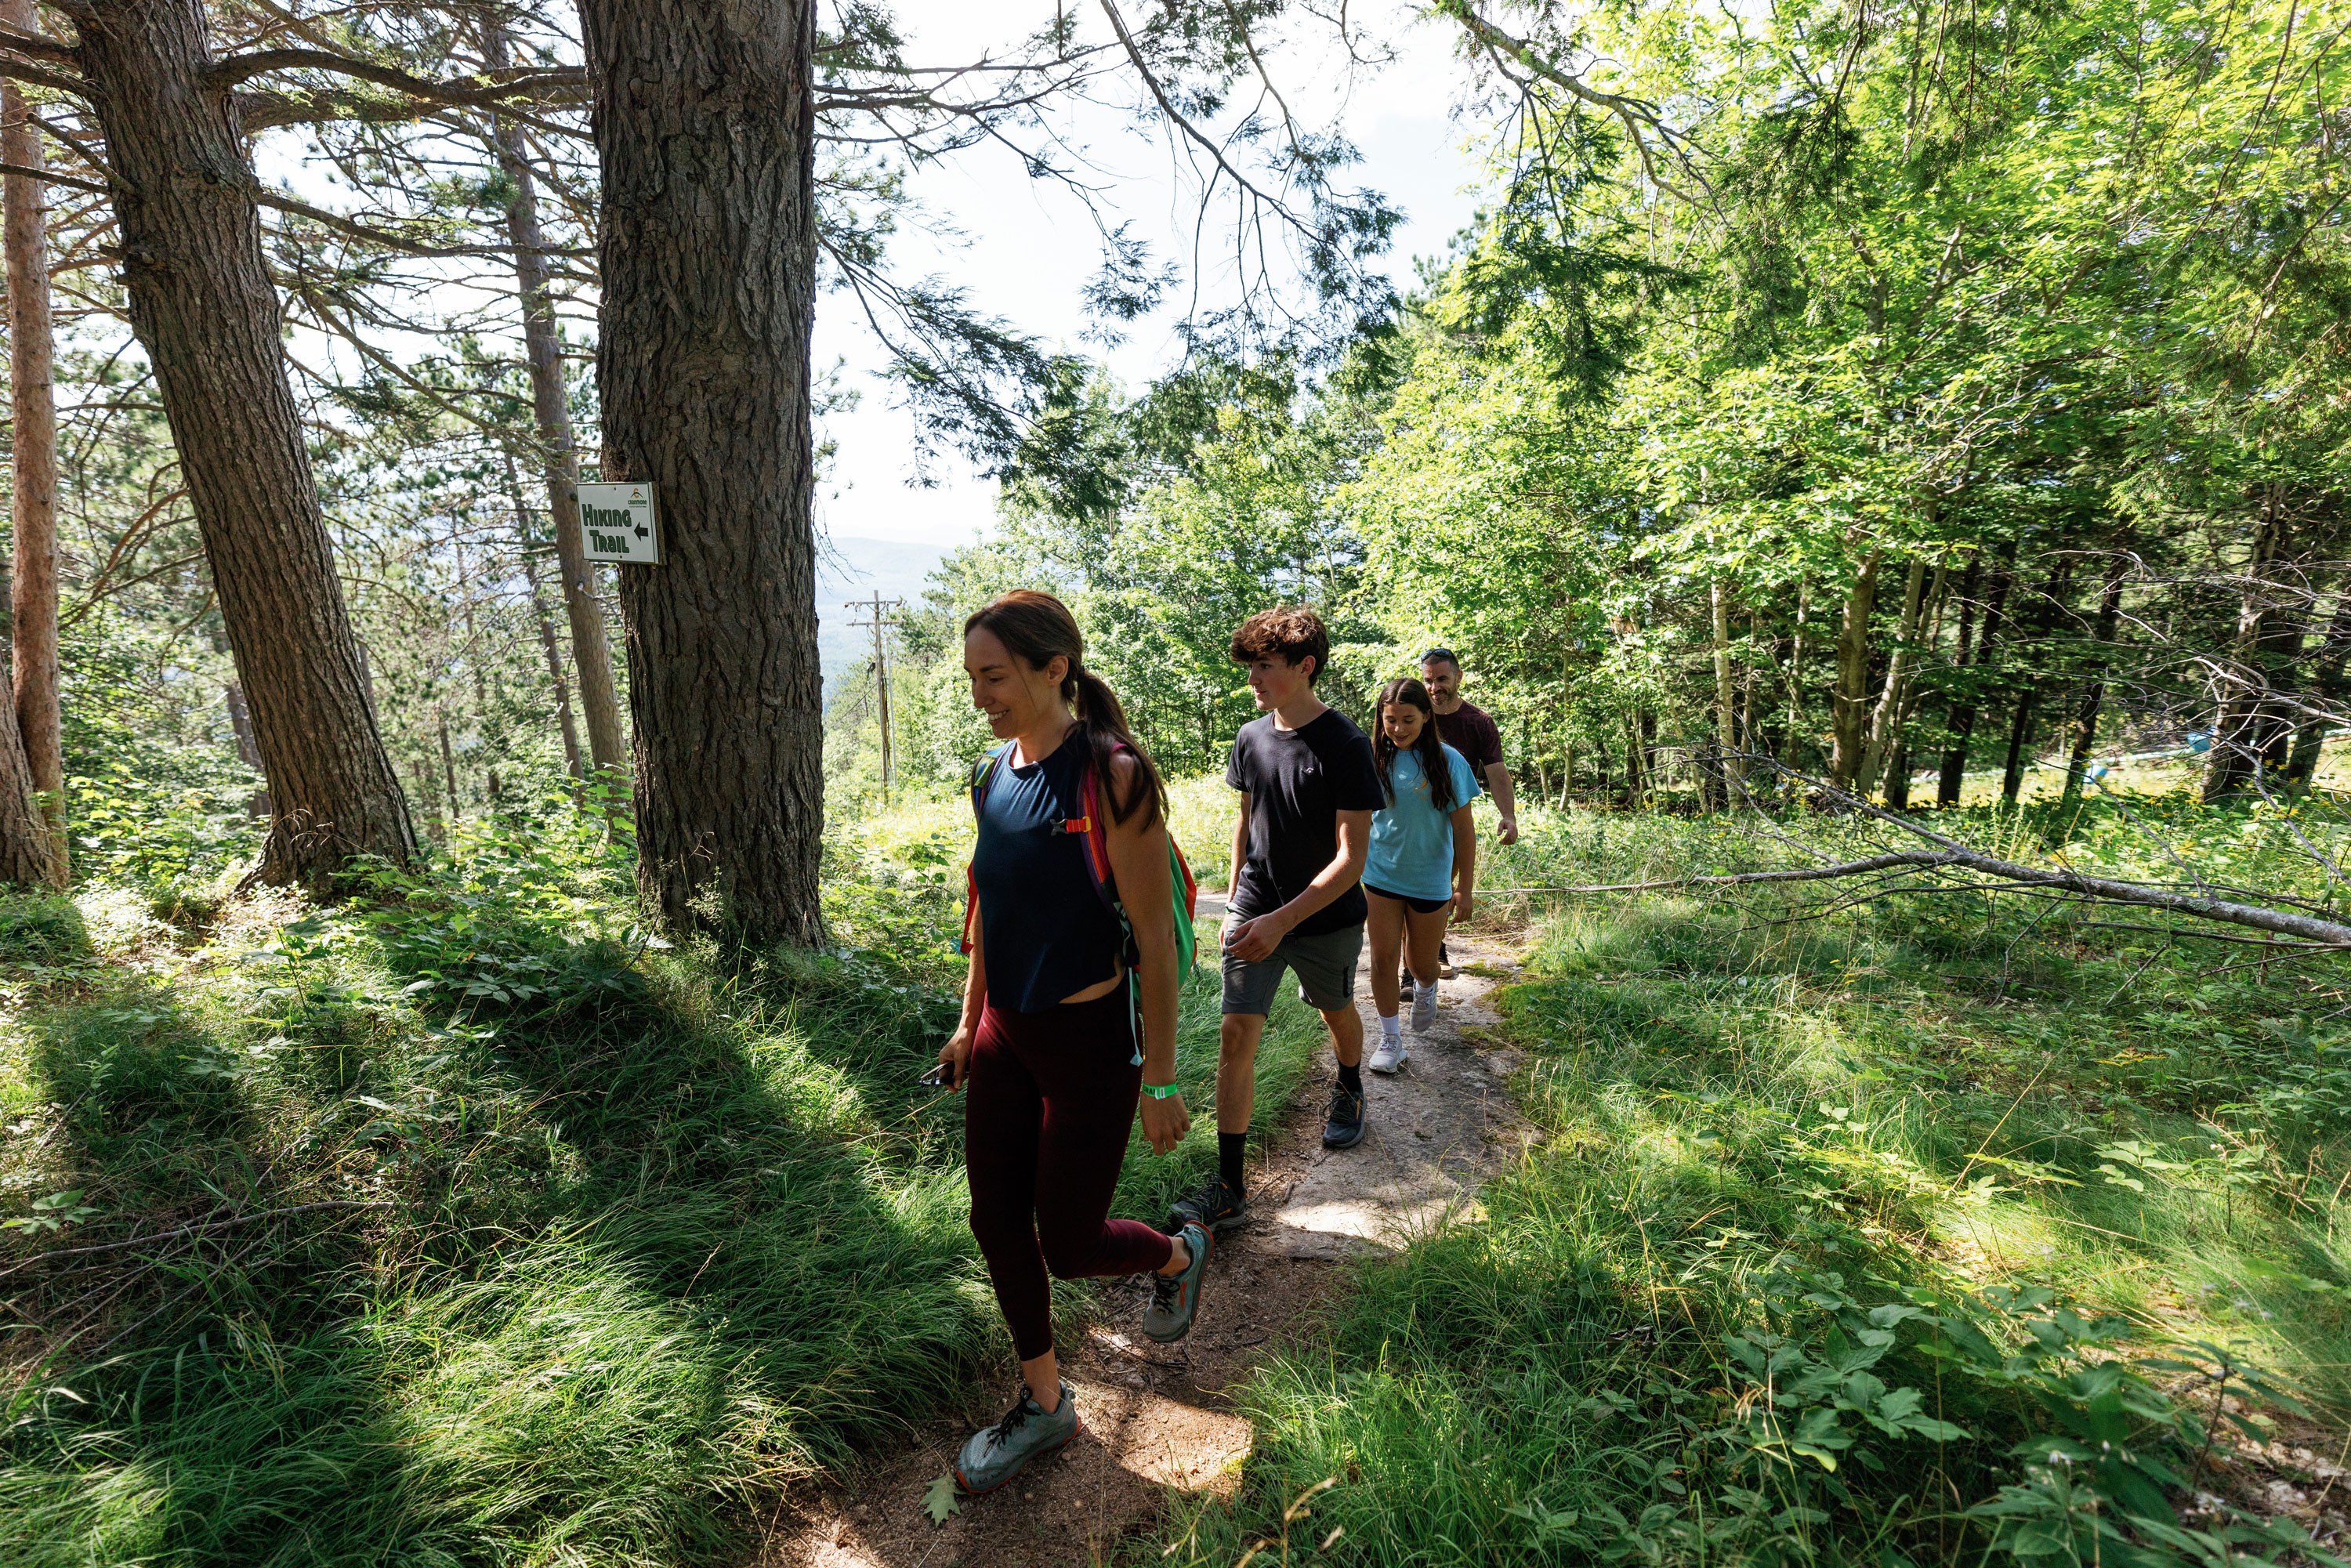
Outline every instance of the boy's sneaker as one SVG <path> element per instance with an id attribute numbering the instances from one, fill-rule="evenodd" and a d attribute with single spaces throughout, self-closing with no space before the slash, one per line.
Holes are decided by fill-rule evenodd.
<path id="1" fill-rule="evenodd" d="M 1190 1255 L 1187 1266 L 1176 1275 L 1155 1275 L 1152 1282 L 1153 1298 L 1143 1317 L 1143 1327 L 1147 1336 L 1158 1343 L 1173 1343 L 1186 1337 L 1191 1331 L 1196 1313 L 1205 1271 L 1214 1245 L 1208 1230 L 1197 1223 L 1188 1223 L 1181 1232 Z"/>
<path id="2" fill-rule="evenodd" d="M 1394 1074 L 1406 1060 L 1407 1050 L 1400 1034 L 1393 1037 L 1384 1035 L 1366 1063 L 1369 1070 L 1380 1074 Z"/>
<path id="3" fill-rule="evenodd" d="M 1061 1384 L 1061 1402 L 1052 1413 L 1043 1411 L 1024 1384 L 1018 1401 L 999 1422 L 973 1435 L 963 1447 L 954 1467 L 955 1479 L 965 1492 L 977 1496 L 995 1490 L 1014 1479 L 1033 1460 L 1059 1450 L 1077 1437 L 1082 1428 L 1069 1385 Z"/>
<path id="4" fill-rule="evenodd" d="M 1359 1143 L 1364 1135 L 1366 1123 L 1364 1096 L 1359 1092 L 1351 1092 L 1343 1085 L 1334 1082 L 1330 1098 L 1322 1140 L 1324 1147 L 1335 1149 L 1350 1147 Z"/>
<path id="5" fill-rule="evenodd" d="M 1220 1176 L 1213 1176 L 1200 1188 L 1172 1205 L 1168 1219 L 1172 1230 L 1178 1231 L 1195 1224 L 1217 1235 L 1244 1223 L 1249 1216 L 1244 1195 L 1229 1186 Z"/>
<path id="6" fill-rule="evenodd" d="M 1437 985 L 1431 984 L 1417 989 L 1414 997 L 1411 1016 L 1411 1028 L 1414 1034 L 1424 1033 L 1436 1022 L 1437 1001 Z"/>

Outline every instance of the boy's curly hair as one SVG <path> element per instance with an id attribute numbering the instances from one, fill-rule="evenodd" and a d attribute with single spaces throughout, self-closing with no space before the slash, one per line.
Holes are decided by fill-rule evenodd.
<path id="1" fill-rule="evenodd" d="M 1243 622 L 1233 633 L 1228 652 L 1233 661 L 1245 664 L 1277 656 L 1294 667 L 1310 656 L 1315 661 L 1309 676 L 1310 685 L 1318 681 L 1329 661 L 1330 640 L 1326 626 L 1313 611 L 1301 607 L 1283 607 L 1259 612 Z"/>

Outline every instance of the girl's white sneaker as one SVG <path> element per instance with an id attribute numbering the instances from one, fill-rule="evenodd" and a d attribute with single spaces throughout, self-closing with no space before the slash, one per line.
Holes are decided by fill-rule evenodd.
<path id="1" fill-rule="evenodd" d="M 1411 1029 L 1415 1034 L 1426 1032 L 1436 1020 L 1437 999 L 1437 988 L 1435 983 L 1418 986 L 1414 993 L 1411 1018 Z"/>
<path id="2" fill-rule="evenodd" d="M 1372 1053 L 1367 1064 L 1371 1071 L 1383 1074 L 1394 1074 L 1405 1061 L 1407 1052 L 1401 1036 L 1392 1038 L 1384 1037 Z"/>

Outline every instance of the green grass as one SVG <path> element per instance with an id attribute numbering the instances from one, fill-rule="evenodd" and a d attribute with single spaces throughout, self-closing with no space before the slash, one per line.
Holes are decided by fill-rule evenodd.
<path id="1" fill-rule="evenodd" d="M 764 956 L 647 946 L 632 927 L 622 865 L 596 841 L 489 833 L 430 876 L 384 882 L 377 901 L 328 915 L 284 904 L 98 892 L 80 900 L 0 899 L 0 1220 L 15 1394 L 0 1446 L 0 1562 L 16 1565 L 725 1562 L 780 1488 L 850 1459 L 1009 1369 L 1009 1347 L 966 1227 L 959 1100 L 914 1087 L 954 1010 L 937 950 Z M 939 898 L 920 878 L 872 881 L 851 860 L 832 868 L 831 918 L 848 937 L 931 920 Z M 1134 1145 L 1115 1212 L 1155 1219 L 1171 1192 L 1213 1166 L 1213 1122 L 1204 1116 L 1174 1157 Z M 1259 1064 L 1260 1121 L 1279 1115 L 1319 1039 L 1311 1014 L 1286 1004 Z M 1178 1068 L 1200 1107 L 1216 1064 L 1213 977 L 1203 971 L 1187 991 Z M 139 1238 L 165 1238 L 74 1259 L 34 1255 Z M 1061 1288 L 1065 1313 L 1089 1311 L 1089 1290 Z"/>
<path id="2" fill-rule="evenodd" d="M 1195 1507 L 1134 1560 L 1231 1563 L 1257 1539 L 1279 1540 L 1292 1500 L 1332 1479 L 1289 1532 L 1294 1556 L 1342 1529 L 1328 1560 L 1387 1564 L 1742 1561 L 1920 1563 L 2011 1555 L 2037 1563 L 2216 1562 L 2283 1551 L 2244 1521 L 2175 1514 L 2164 1496 L 2226 1485 L 2196 1461 L 2215 1385 L 2195 1367 L 2281 1379 L 2330 1425 L 2351 1412 L 2351 1273 L 2339 1197 L 2351 1170 L 2351 1042 L 2340 971 L 2097 928 L 2082 915 L 2013 901 L 1910 898 L 1803 922 L 1788 894 L 1751 893 L 1703 904 L 1663 897 L 1556 905 L 1532 930 L 1531 978 L 1501 993 L 1508 1036 L 1527 1056 L 1516 1087 L 1543 1142 L 1486 1190 L 1483 1218 L 1363 1269 L 1326 1338 L 1265 1365 L 1241 1401 L 1259 1429 L 1238 1503 Z M 1527 842 L 1498 858 L 1522 883 L 1619 880 L 1787 858 L 1708 821 L 1534 814 Z M 2247 862 L 2276 852 L 2273 821 L 2160 802 L 2168 831 L 2237 846 Z M 2067 837 L 2075 863 L 2130 864 L 2159 852 L 2095 810 Z M 1790 821 L 1783 829 L 1838 852 L 1863 836 L 1849 824 Z M 2046 826 L 1983 812 L 1965 831 L 2024 841 Z"/>

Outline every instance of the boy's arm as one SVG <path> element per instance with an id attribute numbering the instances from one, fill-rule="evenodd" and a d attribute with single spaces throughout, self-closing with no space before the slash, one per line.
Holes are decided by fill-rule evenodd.
<path id="1" fill-rule="evenodd" d="M 1226 946 L 1237 956 L 1251 963 L 1270 956 L 1281 939 L 1306 919 L 1330 904 L 1359 882 L 1367 854 L 1372 810 L 1343 810 L 1336 813 L 1337 852 L 1301 893 L 1277 910 L 1248 921 L 1230 930 Z"/>

